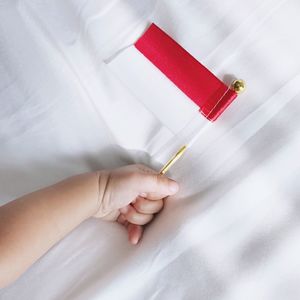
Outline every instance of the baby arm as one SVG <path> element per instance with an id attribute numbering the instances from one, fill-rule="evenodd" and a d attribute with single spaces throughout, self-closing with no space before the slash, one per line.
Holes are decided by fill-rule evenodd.
<path id="1" fill-rule="evenodd" d="M 127 228 L 130 241 L 135 245 L 142 236 L 142 225 L 150 222 L 153 217 L 162 207 L 164 198 L 177 192 L 178 184 L 166 177 L 158 175 L 155 171 L 140 165 L 133 165 L 113 170 L 108 170 L 84 174 L 72 177 L 49 187 L 24 196 L 0 207 L 0 288 L 5 286 L 17 278 L 50 248 L 81 223 L 92 216 L 106 220 L 117 221 Z"/>

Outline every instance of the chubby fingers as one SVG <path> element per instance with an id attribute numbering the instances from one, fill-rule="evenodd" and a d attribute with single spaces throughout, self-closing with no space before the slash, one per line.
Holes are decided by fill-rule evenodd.
<path id="1" fill-rule="evenodd" d="M 143 227 L 140 225 L 131 224 L 129 223 L 127 227 L 128 233 L 128 238 L 131 243 L 135 245 L 136 244 L 138 243 L 141 238 L 143 234 Z"/>
<path id="2" fill-rule="evenodd" d="M 129 241 L 133 244 L 137 244 L 141 238 L 143 234 L 143 225 L 149 223 L 153 218 L 155 213 L 158 213 L 163 207 L 163 199 L 159 198 L 156 200 L 151 200 L 140 197 L 138 197 L 135 202 L 121 209 L 120 210 L 120 215 L 117 221 L 127 228 Z"/>
<path id="3" fill-rule="evenodd" d="M 124 225 L 125 228 L 127 228 L 128 234 L 128 238 L 131 243 L 135 245 L 139 242 L 143 234 L 143 226 L 129 223 L 121 213 L 117 221 L 121 224 Z"/>
<path id="4" fill-rule="evenodd" d="M 120 211 L 124 217 L 129 223 L 139 225 L 144 225 L 150 222 L 153 218 L 153 214 L 144 214 L 137 211 L 133 206 L 129 205 L 128 206 L 121 209 Z"/>
<path id="5" fill-rule="evenodd" d="M 164 204 L 162 198 L 158 198 L 157 200 L 151 200 L 140 197 L 139 196 L 133 204 L 134 209 L 135 208 L 138 213 L 147 214 L 153 214 L 157 213 L 162 209 Z"/>
<path id="6" fill-rule="evenodd" d="M 133 224 L 142 225 L 144 225 L 148 223 L 152 220 L 154 214 L 158 213 L 163 207 L 164 204 L 163 199 L 153 200 L 146 199 L 141 197 L 138 197 L 135 202 L 121 209 L 120 211 L 127 221 Z"/>

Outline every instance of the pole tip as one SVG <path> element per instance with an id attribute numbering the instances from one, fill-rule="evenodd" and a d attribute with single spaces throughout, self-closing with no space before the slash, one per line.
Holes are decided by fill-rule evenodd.
<path id="1" fill-rule="evenodd" d="M 239 79 L 232 81 L 231 88 L 238 94 L 239 94 L 244 92 L 246 88 L 246 84 L 244 80 Z"/>

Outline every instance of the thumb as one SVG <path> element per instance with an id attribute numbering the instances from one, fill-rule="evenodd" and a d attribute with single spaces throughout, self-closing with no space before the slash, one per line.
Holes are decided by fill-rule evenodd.
<path id="1" fill-rule="evenodd" d="M 172 195 L 176 194 L 179 189 L 179 186 L 177 182 L 166 177 L 166 176 L 158 174 L 142 174 L 142 177 L 140 181 L 139 189 L 141 194 L 148 193 L 153 193 L 160 194 L 166 196 Z"/>

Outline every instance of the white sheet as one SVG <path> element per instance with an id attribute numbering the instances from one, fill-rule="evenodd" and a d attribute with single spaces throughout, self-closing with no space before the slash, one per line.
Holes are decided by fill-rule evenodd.
<path id="1" fill-rule="evenodd" d="M 172 143 L 163 148 L 165 141 L 173 141 L 177 132 L 171 125 L 182 115 L 166 114 L 164 120 L 144 105 L 145 101 L 158 101 L 149 94 L 142 95 L 132 88 L 136 82 L 124 84 L 110 66 L 123 55 L 125 62 L 139 64 L 135 57 L 118 51 L 127 47 L 141 34 L 149 21 L 154 21 L 168 32 L 187 49 L 225 81 L 234 76 L 244 78 L 248 85 L 248 90 L 197 143 L 172 171 L 172 176 L 181 183 L 181 192 L 176 198 L 168 200 L 164 210 L 146 231 L 142 242 L 138 247 L 129 246 L 124 230 L 117 225 L 91 220 L 84 223 L 52 249 L 12 286 L 0 291 L 1 299 L 179 299 L 250 299 L 291 300 L 300 298 L 299 277 L 300 225 L 299 221 L 300 129 L 300 58 L 300 42 L 298 36 L 300 6 L 298 0 L 252 0 L 133 1 L 26 0 L 20 1 L 0 0 L 0 176 L 1 204 L 21 195 L 74 174 L 94 169 L 118 166 L 135 161 L 154 164 L 150 157 L 162 148 L 162 155 L 154 157 L 162 162 L 166 153 L 175 149 Z M 168 97 L 170 88 L 167 82 L 161 86 L 161 95 Z M 183 100 L 181 93 L 177 91 L 176 101 Z M 141 75 L 139 86 L 147 83 Z M 154 80 L 162 76 L 157 70 Z M 145 70 L 145 79 L 150 74 Z"/>

